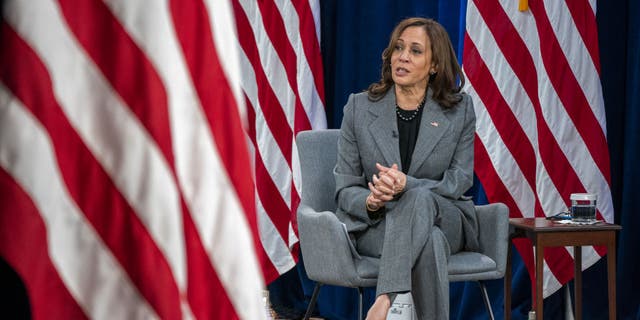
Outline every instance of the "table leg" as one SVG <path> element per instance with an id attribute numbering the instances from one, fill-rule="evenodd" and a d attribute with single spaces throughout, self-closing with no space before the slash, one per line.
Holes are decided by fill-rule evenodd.
<path id="1" fill-rule="evenodd" d="M 536 267 L 535 265 L 536 270 L 535 274 L 536 280 L 536 296 L 535 300 L 536 308 L 535 306 L 536 318 L 538 320 L 543 320 L 543 271 L 544 259 L 543 261 L 544 253 L 544 246 L 540 245 L 540 241 L 536 241 Z"/>
<path id="2" fill-rule="evenodd" d="M 575 320 L 582 320 L 582 276 L 581 272 L 582 262 L 582 255 L 581 246 L 574 246 L 574 281 L 575 303 L 574 311 L 575 313 Z"/>
<path id="3" fill-rule="evenodd" d="M 511 311 L 511 291 L 512 261 L 511 262 L 512 256 L 512 250 L 513 248 L 511 240 L 509 243 L 507 253 L 507 257 L 505 274 L 504 281 L 504 319 L 507 320 L 511 319 L 510 315 Z"/>
<path id="4" fill-rule="evenodd" d="M 616 263 L 615 232 L 610 232 L 610 239 L 607 244 L 607 257 L 608 279 L 609 306 L 609 320 L 615 320 L 616 318 Z"/>

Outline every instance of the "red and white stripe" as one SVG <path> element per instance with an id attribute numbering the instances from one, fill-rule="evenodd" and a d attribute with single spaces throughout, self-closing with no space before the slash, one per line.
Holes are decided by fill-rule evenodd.
<path id="1" fill-rule="evenodd" d="M 251 163 L 242 123 L 248 123 L 240 82 L 242 76 L 231 2 L 224 0 L 198 1 L 36 0 L 32 1 L 4 1 L 0 29 L 3 45 L 0 58 L 0 254 L 24 279 L 35 318 L 133 318 L 264 319 L 266 315 L 262 299 L 264 284 L 262 268 L 263 256 L 256 215 L 255 184 L 249 169 Z"/>
<path id="2" fill-rule="evenodd" d="M 613 222 L 613 208 L 609 183 L 610 179 L 604 108 L 599 76 L 600 71 L 595 14 L 595 1 L 529 1 L 529 9 L 520 13 L 517 1 L 502 0 L 468 1 L 463 61 L 468 81 L 465 90 L 472 96 L 477 117 L 475 171 L 482 183 L 491 202 L 505 202 L 510 208 L 512 217 L 545 217 L 568 209 L 570 193 L 588 192 L 597 194 L 598 218 Z M 573 277 L 573 249 L 568 247 L 545 250 L 544 297 L 549 296 Z M 595 263 L 607 251 L 600 247 L 583 248 L 583 270 Z M 521 252 L 528 267 L 532 270 L 531 250 L 521 243 L 516 245 Z"/>
<path id="3" fill-rule="evenodd" d="M 297 262 L 297 232 L 296 213 L 301 185 L 295 138 L 296 133 L 302 130 L 326 128 L 326 120 L 323 98 L 322 66 L 319 47 L 318 24 L 319 4 L 317 0 L 305 1 L 275 0 L 260 1 L 242 0 L 232 0 L 238 31 L 237 46 L 241 49 L 242 87 L 245 94 L 249 119 L 248 136 L 253 144 L 254 173 L 256 184 L 256 199 L 261 242 L 268 258 L 264 266 L 265 276 L 268 282 L 292 268 Z"/>

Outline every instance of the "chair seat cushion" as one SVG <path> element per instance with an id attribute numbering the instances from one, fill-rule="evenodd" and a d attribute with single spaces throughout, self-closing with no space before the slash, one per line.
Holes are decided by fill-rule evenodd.
<path id="1" fill-rule="evenodd" d="M 478 273 L 496 270 L 496 264 L 494 260 L 483 254 L 475 252 L 458 252 L 458 253 L 451 255 L 448 264 L 449 275 L 456 275 Z M 360 259 L 356 259 L 355 262 L 358 277 L 362 279 L 374 279 L 378 277 L 379 259 L 365 256 Z"/>
<path id="2" fill-rule="evenodd" d="M 448 264 L 449 275 L 477 273 L 496 270 L 496 264 L 494 260 L 483 254 L 475 252 L 460 252 L 450 256 Z"/>

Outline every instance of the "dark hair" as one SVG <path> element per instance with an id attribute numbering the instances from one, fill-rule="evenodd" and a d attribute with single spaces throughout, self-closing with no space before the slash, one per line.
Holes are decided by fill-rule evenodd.
<path id="1" fill-rule="evenodd" d="M 369 99 L 376 101 L 383 97 L 394 84 L 391 73 L 391 57 L 397 42 L 402 32 L 409 27 L 422 27 L 426 32 L 431 44 L 432 57 L 432 61 L 435 65 L 436 73 L 429 78 L 429 85 L 433 91 L 433 99 L 444 107 L 452 107 L 461 101 L 462 97 L 459 93 L 464 85 L 465 79 L 448 35 L 445 29 L 435 20 L 417 17 L 403 19 L 395 28 L 392 33 L 388 46 L 382 53 L 382 58 L 381 79 L 377 82 L 371 84 L 367 90 Z M 456 83 L 459 78 L 460 84 Z"/>

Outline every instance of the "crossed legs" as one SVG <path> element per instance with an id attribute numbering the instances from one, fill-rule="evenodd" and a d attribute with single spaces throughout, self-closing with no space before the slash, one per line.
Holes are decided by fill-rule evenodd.
<path id="1" fill-rule="evenodd" d="M 386 225 L 379 272 L 376 300 L 366 316 L 368 320 L 386 319 L 387 313 L 391 305 L 389 294 L 407 292 L 411 291 L 419 319 L 447 319 L 449 306 L 448 302 L 448 284 L 447 263 L 450 252 L 449 244 L 443 232 L 435 225 L 438 206 L 433 194 L 428 190 L 421 188 L 407 191 L 396 205 L 389 210 L 385 218 Z"/>

